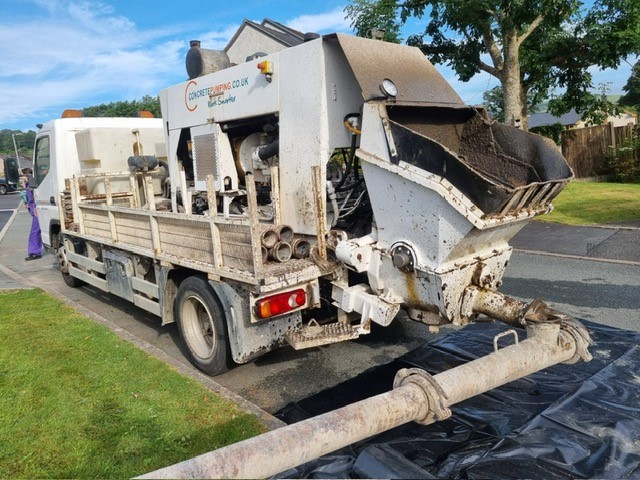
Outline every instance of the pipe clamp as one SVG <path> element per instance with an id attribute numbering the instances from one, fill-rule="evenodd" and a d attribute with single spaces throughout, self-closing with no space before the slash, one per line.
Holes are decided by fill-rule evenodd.
<path id="1" fill-rule="evenodd" d="M 414 384 L 421 388 L 424 394 L 428 404 L 428 412 L 424 418 L 416 420 L 417 423 L 426 425 L 449 418 L 451 415 L 451 411 L 447 406 L 448 397 L 442 388 L 431 374 L 422 369 L 416 368 L 400 369 L 394 378 L 393 387 L 395 389 L 408 384 Z"/>

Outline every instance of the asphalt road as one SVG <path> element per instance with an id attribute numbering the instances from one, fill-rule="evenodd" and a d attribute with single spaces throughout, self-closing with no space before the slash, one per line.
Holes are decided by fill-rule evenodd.
<path id="1" fill-rule="evenodd" d="M 13 212 L 20 204 L 20 197 L 18 192 L 12 192 L 5 195 L 0 195 L 0 231 L 3 228 Z"/>
<path id="2" fill-rule="evenodd" d="M 624 264 L 521 253 L 515 252 L 506 273 L 501 291 L 512 296 L 530 300 L 537 298 L 542 298 L 559 310 L 576 317 L 619 328 L 636 331 L 640 331 L 640 264 Z"/>
<path id="3" fill-rule="evenodd" d="M 18 192 L 10 192 L 5 195 L 0 195 L 0 210 L 16 208 L 20 202 L 20 197 Z"/>

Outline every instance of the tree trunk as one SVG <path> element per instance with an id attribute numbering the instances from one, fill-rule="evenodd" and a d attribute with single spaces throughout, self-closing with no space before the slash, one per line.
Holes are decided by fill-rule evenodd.
<path id="1" fill-rule="evenodd" d="M 528 124 L 529 105 L 528 104 L 528 88 L 523 85 L 521 87 L 521 92 L 520 96 L 521 100 L 521 126 L 520 128 L 526 131 L 529 129 Z"/>
<path id="2" fill-rule="evenodd" d="M 519 48 L 516 31 L 506 32 L 503 50 L 504 58 L 504 64 L 501 81 L 504 93 L 504 106 L 505 124 L 513 126 L 519 127 L 523 124 L 522 113 L 521 83 L 519 59 Z M 526 117 L 524 121 L 526 124 Z"/>

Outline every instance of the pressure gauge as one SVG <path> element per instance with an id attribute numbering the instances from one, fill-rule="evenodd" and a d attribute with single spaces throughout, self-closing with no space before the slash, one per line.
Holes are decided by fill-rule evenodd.
<path id="1" fill-rule="evenodd" d="M 397 88 L 393 82 L 389 79 L 385 78 L 380 84 L 380 88 L 383 93 L 388 97 L 396 97 L 398 92 Z"/>

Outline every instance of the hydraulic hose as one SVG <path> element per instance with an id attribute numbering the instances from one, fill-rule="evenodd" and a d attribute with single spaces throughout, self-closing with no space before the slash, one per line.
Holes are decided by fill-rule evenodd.
<path id="1" fill-rule="evenodd" d="M 260 148 L 257 152 L 258 157 L 262 160 L 265 161 L 279 153 L 279 139 L 277 139 L 268 145 Z"/>

